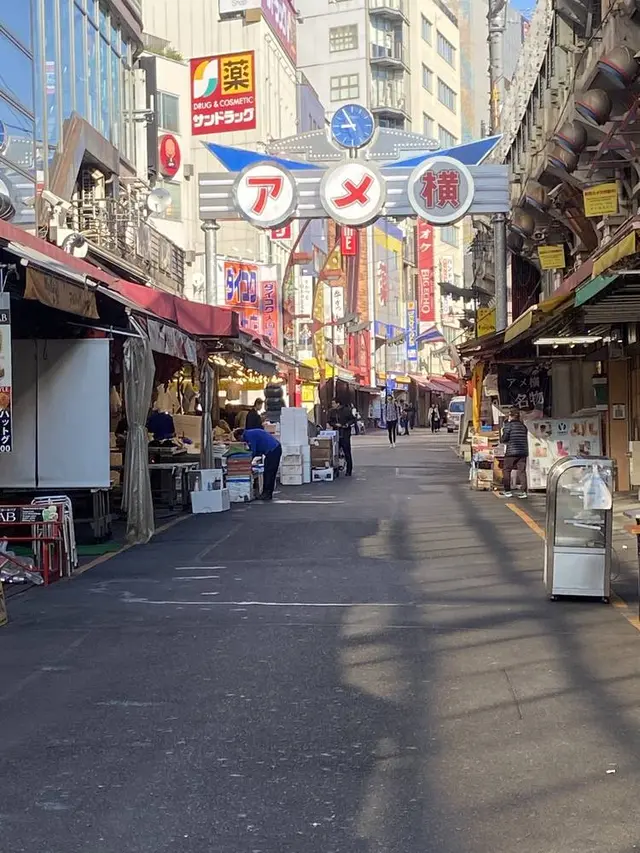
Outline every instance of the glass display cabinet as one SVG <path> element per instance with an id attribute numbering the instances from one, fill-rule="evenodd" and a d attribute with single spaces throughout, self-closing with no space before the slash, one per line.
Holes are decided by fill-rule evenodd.
<path id="1" fill-rule="evenodd" d="M 614 461 L 601 457 L 566 457 L 557 461 L 550 470 L 548 479 L 546 513 L 546 538 L 544 580 L 547 592 L 552 599 L 562 596 L 597 597 L 608 602 L 610 594 L 611 555 L 612 545 L 612 506 Z M 589 487 L 596 472 L 600 479 L 597 498 Z M 606 504 L 608 499 L 609 509 L 591 508 L 594 503 L 599 506 Z"/>

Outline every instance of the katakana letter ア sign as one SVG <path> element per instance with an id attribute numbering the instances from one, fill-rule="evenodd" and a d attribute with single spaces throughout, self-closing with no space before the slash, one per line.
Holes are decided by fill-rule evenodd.
<path id="1" fill-rule="evenodd" d="M 233 190 L 236 207 L 247 220 L 257 227 L 264 228 L 276 228 L 285 225 L 291 218 L 296 208 L 296 190 L 294 178 L 284 167 L 268 163 L 258 163 L 243 170 L 237 177 Z"/>
<path id="2" fill-rule="evenodd" d="M 380 214 L 386 200 L 386 189 L 385 182 L 375 166 L 361 161 L 353 160 L 338 165 L 328 170 L 321 183 L 320 192 L 322 204 L 329 217 L 342 226 L 364 226 L 376 220 Z"/>
<path id="3" fill-rule="evenodd" d="M 475 189 L 473 178 L 467 167 L 453 158 L 443 156 L 431 159 L 417 166 L 409 178 L 408 187 L 409 201 L 417 215 L 434 225 L 445 225 L 454 223 L 464 217 L 473 203 Z"/>

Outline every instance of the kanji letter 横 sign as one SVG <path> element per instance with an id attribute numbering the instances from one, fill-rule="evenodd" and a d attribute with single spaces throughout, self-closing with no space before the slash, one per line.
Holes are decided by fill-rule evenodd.
<path id="1" fill-rule="evenodd" d="M 239 174 L 234 185 L 234 201 L 239 212 L 247 219 L 258 227 L 273 229 L 286 224 L 294 212 L 296 204 L 295 182 L 290 173 L 284 168 L 274 164 L 258 163 L 248 167 Z"/>
<path id="2" fill-rule="evenodd" d="M 358 233 L 357 229 L 347 226 L 343 226 L 340 233 L 341 253 L 343 257 L 353 257 L 357 255 L 358 249 Z"/>
<path id="3" fill-rule="evenodd" d="M 385 201 L 385 183 L 376 167 L 364 162 L 354 160 L 340 164 L 328 170 L 322 180 L 320 191 L 322 204 L 329 217 L 341 225 L 351 227 L 369 224 L 379 216 Z"/>
<path id="4" fill-rule="evenodd" d="M 430 159 L 416 167 L 409 178 L 408 187 L 410 204 L 419 216 L 434 225 L 444 225 L 456 222 L 466 214 L 472 204 L 475 190 L 473 178 L 465 166 L 452 158 L 443 156 Z"/>
<path id="5" fill-rule="evenodd" d="M 423 219 L 418 219 L 417 230 L 418 292 L 418 321 L 423 322 L 436 322 L 436 317 L 434 269 L 434 240 L 433 227 Z"/>
<path id="6" fill-rule="evenodd" d="M 253 129 L 257 127 L 256 110 L 255 58 L 253 50 L 241 53 L 229 54 L 195 59 L 191 60 L 192 114 L 192 134 L 197 135 L 214 134 L 224 132 Z"/>

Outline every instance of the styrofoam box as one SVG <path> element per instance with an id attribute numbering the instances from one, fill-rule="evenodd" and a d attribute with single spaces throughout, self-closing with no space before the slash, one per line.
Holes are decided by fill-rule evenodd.
<path id="1" fill-rule="evenodd" d="M 325 468 L 323 469 L 312 469 L 311 474 L 312 482 L 330 482 L 334 480 L 335 476 L 334 469 L 332 468 Z"/>
<path id="2" fill-rule="evenodd" d="M 280 482 L 282 486 L 299 486 L 303 485 L 303 476 L 301 472 L 298 474 L 288 474 L 282 473 L 280 477 Z"/>
<path id="3" fill-rule="evenodd" d="M 192 492 L 191 497 L 192 513 L 195 514 L 224 512 L 230 509 L 230 501 L 229 490 L 225 488 L 221 490 Z"/>
<path id="4" fill-rule="evenodd" d="M 310 461 L 303 463 L 303 483 L 306 484 L 311 483 L 311 466 Z"/>

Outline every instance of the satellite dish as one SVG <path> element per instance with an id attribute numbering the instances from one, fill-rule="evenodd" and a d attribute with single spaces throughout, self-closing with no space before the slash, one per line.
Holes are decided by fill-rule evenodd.
<path id="1" fill-rule="evenodd" d="M 147 198 L 147 207 L 151 214 L 160 215 L 164 214 L 170 206 L 172 202 L 172 198 L 170 192 L 163 188 L 156 188 L 150 192 Z"/>

